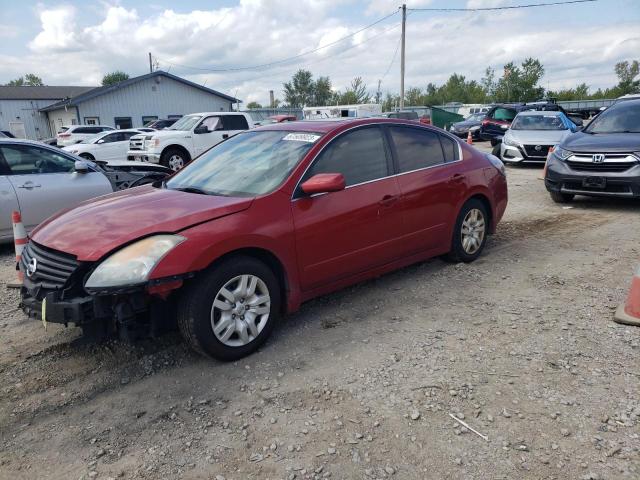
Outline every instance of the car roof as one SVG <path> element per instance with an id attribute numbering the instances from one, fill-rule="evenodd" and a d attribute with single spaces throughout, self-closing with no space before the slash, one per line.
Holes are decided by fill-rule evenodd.
<path id="1" fill-rule="evenodd" d="M 246 113 L 244 112 L 222 111 L 216 111 L 212 112 L 200 112 L 192 113 L 184 115 L 185 116 L 194 116 L 213 115 L 218 115 L 222 114 L 227 115 L 243 115 Z"/>
<path id="2" fill-rule="evenodd" d="M 326 120 L 306 120 L 265 125 L 254 129 L 263 131 L 270 130 L 298 131 L 303 132 L 325 133 L 352 128 L 360 125 L 377 124 L 392 124 L 405 125 L 415 127 L 421 127 L 436 130 L 436 128 L 432 127 L 412 121 L 401 119 L 393 119 L 377 117 L 366 117 L 364 118 L 341 118 Z M 441 131 L 443 134 L 448 132 Z"/>
<path id="3" fill-rule="evenodd" d="M 63 125 L 62 128 L 75 129 L 75 128 L 88 127 L 94 127 L 109 128 L 113 129 L 115 128 L 108 125 Z"/>
<path id="4" fill-rule="evenodd" d="M 519 111 L 518 116 L 559 116 L 563 114 L 563 112 L 556 110 L 543 111 L 537 110 L 524 110 L 520 112 Z"/>

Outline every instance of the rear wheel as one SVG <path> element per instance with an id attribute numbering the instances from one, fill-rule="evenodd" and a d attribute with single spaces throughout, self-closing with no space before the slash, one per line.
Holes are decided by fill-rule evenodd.
<path id="1" fill-rule="evenodd" d="M 178 307 L 178 322 L 181 333 L 190 346 L 200 353 L 224 361 L 233 361 L 252 353 L 267 339 L 274 327 L 281 310 L 280 287 L 276 277 L 270 268 L 258 260 L 245 256 L 236 256 L 223 261 L 198 278 L 183 295 Z"/>
<path id="2" fill-rule="evenodd" d="M 549 191 L 550 195 L 552 199 L 555 203 L 569 203 L 574 199 L 575 195 L 573 194 L 567 194 L 555 191 Z"/>
<path id="3" fill-rule="evenodd" d="M 479 200 L 475 199 L 471 199 L 464 204 L 458 216 L 454 229 L 451 248 L 448 258 L 453 261 L 460 262 L 469 262 L 473 261 L 479 257 L 485 245 L 489 223 L 487 210 L 484 204 Z"/>
<path id="4" fill-rule="evenodd" d="M 163 166 L 167 167 L 174 171 L 177 171 L 184 167 L 188 161 L 188 157 L 182 150 L 175 148 L 170 148 L 163 153 L 160 162 Z"/>

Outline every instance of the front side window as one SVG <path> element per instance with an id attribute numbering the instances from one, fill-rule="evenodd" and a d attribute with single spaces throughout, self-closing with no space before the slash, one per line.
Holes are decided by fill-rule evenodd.
<path id="1" fill-rule="evenodd" d="M 438 135 L 434 132 L 424 129 L 401 127 L 390 127 L 389 129 L 393 143 L 394 143 L 398 159 L 399 172 L 404 173 L 445 163 L 442 149 Z"/>
<path id="2" fill-rule="evenodd" d="M 376 127 L 368 127 L 349 132 L 340 136 L 329 144 L 306 173 L 301 183 L 319 173 L 340 173 L 344 176 L 346 187 L 382 178 L 389 175 L 389 169 L 386 152 L 386 148 L 380 128 Z"/>
<path id="3" fill-rule="evenodd" d="M 74 171 L 75 161 L 60 154 L 36 147 L 23 145 L 4 145 L 0 147 L 0 154 L 4 159 L 12 175 L 40 174 L 51 173 L 68 173 Z"/>
<path id="4" fill-rule="evenodd" d="M 220 117 L 212 116 L 211 117 L 207 117 L 199 124 L 205 126 L 206 126 L 209 132 L 212 132 L 216 130 L 220 124 Z"/>
<path id="5" fill-rule="evenodd" d="M 166 184 L 166 188 L 211 195 L 230 196 L 254 196 L 269 193 L 279 186 L 306 154 L 317 140 L 321 138 L 321 134 L 305 132 L 273 131 L 250 131 L 235 136 L 215 146 L 174 175 Z"/>

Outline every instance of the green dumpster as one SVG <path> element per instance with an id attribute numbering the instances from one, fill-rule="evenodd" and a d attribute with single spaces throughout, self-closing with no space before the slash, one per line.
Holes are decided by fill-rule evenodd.
<path id="1" fill-rule="evenodd" d="M 432 125 L 448 130 L 450 126 L 454 123 L 464 120 L 463 116 L 459 114 L 450 112 L 436 107 L 431 107 L 431 121 Z"/>

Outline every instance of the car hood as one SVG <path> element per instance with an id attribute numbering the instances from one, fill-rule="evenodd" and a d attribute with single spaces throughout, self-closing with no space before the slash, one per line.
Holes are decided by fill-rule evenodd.
<path id="1" fill-rule="evenodd" d="M 175 233 L 194 225 L 212 220 L 247 209 L 251 204 L 254 198 L 227 197 L 203 195 L 147 186 L 144 186 L 111 194 L 87 201 L 72 209 L 60 212 L 46 220 L 35 229 L 31 236 L 34 241 L 49 248 L 75 255 L 79 261 L 95 261 L 122 245 L 141 237 L 157 233 Z"/>
<path id="2" fill-rule="evenodd" d="M 574 152 L 595 153 L 617 153 L 640 152 L 640 134 L 628 133 L 606 134 L 590 134 L 581 132 L 577 132 L 567 137 L 561 145 L 561 147 Z"/>
<path id="3" fill-rule="evenodd" d="M 179 136 L 189 136 L 193 133 L 190 131 L 164 129 L 152 132 L 144 132 L 139 135 L 144 136 L 151 136 L 154 138 L 166 138 Z"/>
<path id="4" fill-rule="evenodd" d="M 527 145 L 555 145 L 560 143 L 567 135 L 571 133 L 569 130 L 509 130 L 509 136 L 519 143 Z"/>

